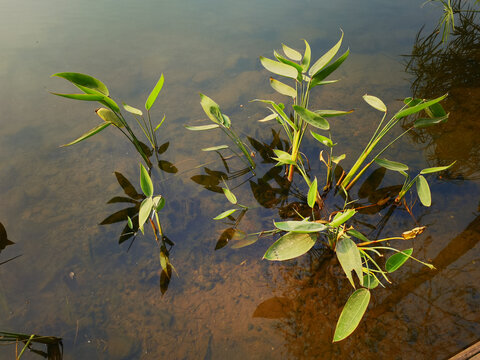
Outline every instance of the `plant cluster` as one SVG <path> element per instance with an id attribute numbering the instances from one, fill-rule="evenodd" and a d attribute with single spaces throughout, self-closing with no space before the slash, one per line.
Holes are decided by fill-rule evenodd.
<path id="1" fill-rule="evenodd" d="M 331 136 L 328 118 L 349 114 L 353 111 L 311 109 L 309 105 L 312 88 L 333 83 L 337 80 L 326 80 L 345 60 L 349 54 L 348 50 L 335 59 L 343 41 L 343 32 L 338 42 L 316 61 L 311 64 L 311 48 L 306 39 L 303 53 L 282 44 L 283 53 L 274 51 L 275 60 L 260 56 L 260 61 L 264 68 L 275 75 L 286 79 L 289 83 L 270 77 L 270 83 L 273 89 L 288 98 L 291 103 L 286 105 L 269 100 L 253 100 L 267 104 L 271 113 L 260 122 L 276 120 L 286 134 L 287 147 L 272 149 L 274 154 L 266 156 L 278 166 L 286 166 L 286 182 L 292 182 L 296 170 L 300 173 L 308 188 L 306 199 L 311 216 L 296 216 L 301 219 L 274 222 L 275 229 L 248 235 L 236 229 L 238 223 L 249 207 L 239 204 L 236 197 L 226 184 L 223 188 L 215 184 L 235 207 L 215 216 L 215 220 L 234 219 L 234 225 L 223 233 L 224 242 L 235 237 L 241 237 L 246 245 L 253 243 L 259 236 L 282 234 L 266 251 L 264 258 L 275 261 L 289 260 L 305 254 L 318 243 L 322 243 L 334 252 L 347 278 L 355 290 L 348 299 L 338 321 L 333 341 L 344 340 L 356 329 L 368 306 L 371 297 L 370 290 L 384 283 L 390 283 L 389 274 L 401 267 L 409 259 L 415 260 L 430 268 L 434 267 L 413 257 L 413 248 L 401 250 L 389 245 L 390 241 L 412 239 L 423 232 L 424 226 L 405 232 L 401 236 L 371 240 L 347 223 L 358 213 L 348 192 L 363 174 L 374 164 L 400 173 L 406 178 L 396 198 L 398 204 L 415 184 L 421 204 L 431 206 L 431 195 L 428 183 L 424 175 L 445 170 L 452 165 L 425 169 L 412 178 L 408 175 L 409 166 L 381 157 L 395 142 L 412 129 L 428 127 L 447 121 L 448 115 L 440 104 L 446 95 L 431 100 L 406 98 L 403 107 L 387 121 L 387 106 L 378 98 L 369 94 L 362 97 L 368 104 L 383 114 L 373 135 L 350 169 L 335 183 L 333 175 L 338 164 L 346 155 L 334 155 L 335 144 Z M 119 107 L 108 95 L 108 88 L 98 80 L 86 75 L 75 73 L 60 73 L 55 75 L 67 79 L 85 94 L 55 94 L 77 100 L 98 101 L 107 107 L 96 111 L 104 122 L 68 145 L 77 143 L 112 125 L 121 130 L 135 147 L 150 168 L 151 164 L 142 145 L 121 113 Z M 138 228 L 143 232 L 144 223 L 149 222 L 160 247 L 160 261 L 163 271 L 169 274 L 173 268 L 168 259 L 168 252 L 158 215 L 165 202 L 163 196 L 154 196 L 153 184 L 148 170 L 141 164 L 140 171 L 140 182 L 144 197 L 138 212 Z M 248 146 L 233 129 L 231 119 L 221 111 L 219 105 L 206 95 L 200 94 L 202 108 L 213 124 L 185 127 L 190 130 L 199 131 L 219 128 L 229 137 L 240 152 L 232 151 L 245 162 L 254 175 L 255 164 Z M 320 159 L 326 166 L 326 183 L 321 194 L 318 177 L 311 177 L 306 165 L 308 159 L 301 150 L 302 141 L 309 126 L 316 129 L 309 134 L 329 150 L 325 156 L 320 152 Z M 151 123 L 149 111 L 163 85 L 163 75 L 146 101 L 147 121 L 141 111 L 125 104 L 124 109 L 133 114 L 156 155 L 158 150 L 155 133 L 164 121 L 155 127 Z M 326 193 L 333 188 L 345 198 L 343 208 L 324 218 L 318 216 Z M 403 118 L 422 112 L 426 115 L 416 119 L 410 127 L 398 136 L 381 146 L 382 141 Z M 385 252 L 394 252 L 381 268 L 378 259 Z M 207 151 L 219 151 L 230 147 L 225 144 L 203 149 Z M 130 229 L 134 230 L 133 220 L 128 215 L 127 220 Z M 241 211 L 236 220 L 232 216 L 236 211 Z M 255 148 L 257 143 L 250 141 Z M 318 131 L 328 132 L 322 135 Z"/>

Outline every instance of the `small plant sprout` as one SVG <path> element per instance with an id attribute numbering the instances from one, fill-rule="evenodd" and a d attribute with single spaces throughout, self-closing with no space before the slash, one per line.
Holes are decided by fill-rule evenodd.
<path id="1" fill-rule="evenodd" d="M 119 129 L 128 139 L 134 146 L 137 151 L 142 157 L 148 167 L 151 168 L 152 165 L 148 155 L 148 148 L 138 139 L 133 130 L 121 112 L 119 107 L 115 101 L 109 96 L 109 91 L 105 84 L 99 80 L 91 76 L 79 73 L 69 72 L 65 72 L 52 75 L 53 76 L 64 78 L 81 90 L 84 94 L 72 94 L 52 93 L 55 95 L 75 100 L 90 101 L 96 101 L 105 106 L 96 110 L 96 114 L 104 121 L 73 141 L 61 146 L 70 146 L 82 141 L 98 133 L 111 125 Z M 123 103 L 124 109 L 133 115 L 138 123 L 151 146 L 154 153 L 157 154 L 158 146 L 156 137 L 156 133 L 165 119 L 165 115 L 160 123 L 154 127 L 151 120 L 150 114 L 150 110 L 163 86 L 164 79 L 163 73 L 146 101 L 145 108 L 147 112 L 147 120 L 143 116 L 143 111 Z"/>
<path id="2" fill-rule="evenodd" d="M 192 131 L 202 131 L 220 128 L 234 143 L 239 150 L 243 153 L 244 157 L 243 157 L 227 145 L 220 145 L 201 149 L 203 151 L 217 151 L 225 149 L 229 149 L 241 159 L 244 160 L 251 170 L 253 172 L 256 166 L 251 155 L 251 151 L 248 150 L 247 146 L 239 137 L 233 129 L 231 121 L 229 117 L 221 112 L 219 105 L 206 95 L 200 94 L 201 99 L 200 103 L 205 113 L 214 124 L 195 126 L 186 125 L 185 128 Z"/>

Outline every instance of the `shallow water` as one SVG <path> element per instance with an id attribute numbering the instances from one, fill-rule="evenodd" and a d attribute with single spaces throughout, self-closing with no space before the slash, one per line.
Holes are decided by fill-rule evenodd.
<path id="1" fill-rule="evenodd" d="M 478 339 L 480 333 L 478 272 L 480 228 L 478 123 L 475 114 L 479 99 L 478 65 L 466 67 L 459 56 L 446 63 L 443 68 L 406 67 L 418 31 L 425 24 L 424 34 L 431 32 L 440 14 L 440 9 L 413 1 L 331 2 L 315 1 L 176 1 L 81 1 L 15 2 L 0 0 L 0 110 L 0 220 L 13 244 L 0 252 L 0 262 L 19 254 L 23 256 L 0 266 L 0 330 L 58 336 L 63 337 L 65 359 L 154 359 L 166 357 L 177 359 L 359 358 L 444 359 Z M 239 131 L 269 145 L 273 141 L 270 126 L 255 122 L 267 114 L 262 105 L 248 102 L 255 98 L 281 98 L 273 94 L 257 56 L 268 56 L 283 43 L 302 49 L 302 37 L 310 41 L 315 59 L 336 42 L 342 28 L 345 33 L 344 48 L 351 47 L 351 56 L 335 74 L 342 81 L 313 93 L 312 108 L 356 109 L 353 115 L 332 121 L 339 154 L 347 153 L 346 165 L 350 165 L 378 122 L 378 114 L 363 103 L 361 96 L 367 93 L 381 97 L 390 109 L 398 109 L 400 99 L 412 95 L 430 97 L 451 93 L 444 106 L 452 115 L 446 125 L 411 136 L 390 150 L 387 157 L 410 164 L 415 169 L 458 161 L 450 172 L 429 178 L 434 203 L 428 209 L 416 204 L 412 211 L 419 224 L 429 226 L 425 234 L 398 246 L 414 247 L 414 254 L 433 263 L 438 269 L 433 272 L 412 261 L 392 275 L 393 285 L 373 291 L 372 302 L 361 325 L 351 337 L 337 345 L 331 343 L 336 320 L 352 289 L 329 252 L 308 254 L 297 261 L 273 264 L 261 259 L 272 240 L 265 238 L 248 247 L 235 250 L 230 245 L 215 251 L 218 238 L 227 225 L 210 219 L 230 206 L 223 195 L 209 191 L 190 178 L 213 171 L 226 171 L 217 155 L 198 150 L 227 141 L 219 132 L 188 133 L 182 125 L 202 123 L 204 117 L 197 94 L 202 91 L 217 101 Z M 115 98 L 140 108 L 161 72 L 165 73 L 165 86 L 152 112 L 156 119 L 167 116 L 159 141 L 171 143 L 161 158 L 176 165 L 177 174 L 160 173 L 154 188 L 168 200 L 161 217 L 165 233 L 175 242 L 170 255 L 176 270 L 165 294 L 161 295 L 158 248 L 151 234 L 118 245 L 118 238 L 126 222 L 98 226 L 107 217 L 129 205 L 106 203 L 115 196 L 125 196 L 113 172 L 121 173 L 140 191 L 137 178 L 140 158 L 120 134 L 111 129 L 70 148 L 57 147 L 96 125 L 95 105 L 55 97 L 47 91 L 69 92 L 70 85 L 49 75 L 62 71 L 84 72 L 102 79 Z M 272 220 L 292 213 L 290 208 L 278 209 L 281 199 L 273 179 L 254 196 L 248 174 L 228 181 L 241 203 L 252 206 L 240 223 L 242 231 L 253 232 L 271 228 Z M 387 208 L 359 215 L 357 226 L 372 237 L 396 235 L 417 225 L 405 210 Z M 469 42 L 468 64 L 480 61 L 478 41 Z M 318 159 L 318 145 L 306 138 L 304 149 L 310 159 Z M 266 185 L 258 180 L 271 170 L 271 164 L 260 164 L 253 182 Z M 388 172 L 380 187 L 398 185 L 402 179 Z M 0 359 L 11 359 L 14 353 L 14 346 L 1 346 Z M 371 201 L 369 191 L 357 194 L 363 204 Z M 232 170 L 242 169 L 242 163 L 232 160 Z M 456 82 L 446 81 L 440 74 L 449 74 Z M 320 166 L 311 160 L 313 172 Z M 301 202 L 290 195 L 288 201 Z M 406 197 L 411 205 L 416 197 Z"/>

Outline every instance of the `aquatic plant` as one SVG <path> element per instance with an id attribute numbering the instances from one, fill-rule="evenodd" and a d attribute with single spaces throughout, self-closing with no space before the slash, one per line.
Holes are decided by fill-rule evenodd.
<path id="1" fill-rule="evenodd" d="M 241 140 L 232 127 L 232 123 L 229 117 L 221 112 L 219 105 L 209 97 L 203 94 L 199 94 L 201 99 L 200 103 L 205 113 L 214 124 L 194 126 L 190 125 L 185 125 L 185 128 L 192 131 L 202 131 L 220 128 L 234 143 L 243 154 L 246 160 L 247 166 L 249 166 L 252 171 L 255 169 L 255 163 L 253 160 L 247 145 Z M 202 151 L 217 151 L 225 149 L 229 149 L 241 159 L 245 160 L 241 155 L 236 153 L 235 150 L 226 145 L 218 145 L 213 147 L 203 148 Z"/>
<path id="2" fill-rule="evenodd" d="M 119 129 L 128 139 L 134 146 L 137 151 L 142 157 L 148 167 L 151 168 L 152 164 L 147 154 L 148 150 L 146 145 L 139 141 L 132 128 L 123 115 L 118 105 L 109 95 L 109 91 L 105 84 L 99 80 L 89 75 L 72 72 L 55 73 L 53 76 L 64 78 L 81 90 L 84 94 L 51 93 L 55 95 L 75 100 L 88 101 L 97 101 L 108 108 L 101 107 L 94 112 L 104 121 L 76 139 L 62 146 L 70 146 L 80 142 L 98 133 L 111 125 Z M 145 107 L 147 114 L 146 119 L 142 111 L 132 106 L 122 103 L 125 110 L 133 115 L 135 119 L 151 146 L 153 152 L 157 156 L 158 147 L 156 133 L 165 120 L 165 115 L 162 119 L 156 126 L 152 125 L 150 110 L 155 102 L 164 84 L 164 77 L 163 73 L 146 100 Z"/>
<path id="3" fill-rule="evenodd" d="M 268 100 L 254 100 L 268 104 L 271 114 L 259 121 L 264 122 L 276 119 L 282 126 L 290 142 L 290 151 L 275 150 L 276 157 L 274 159 L 280 164 L 288 166 L 287 177 L 290 182 L 293 178 L 294 167 L 298 169 L 309 186 L 311 185 L 311 180 L 307 175 L 300 154 L 301 143 L 308 125 L 321 130 L 329 130 L 330 126 L 326 118 L 343 115 L 351 113 L 351 111 L 323 110 L 309 110 L 310 91 L 316 86 L 334 83 L 338 80 L 324 80 L 335 71 L 345 60 L 349 54 L 349 49 L 334 61 L 333 60 L 341 46 L 343 38 L 343 31 L 340 40 L 311 66 L 311 49 L 309 43 L 304 39 L 305 49 L 303 55 L 294 49 L 282 44 L 284 56 L 274 50 L 276 61 L 265 57 L 260 57 L 260 61 L 264 68 L 276 75 L 295 81 L 293 87 L 271 77 L 270 84 L 275 91 L 291 98 L 293 102 L 292 106 L 293 116 L 287 116 L 285 105 Z M 319 195 L 317 200 L 321 202 Z"/>

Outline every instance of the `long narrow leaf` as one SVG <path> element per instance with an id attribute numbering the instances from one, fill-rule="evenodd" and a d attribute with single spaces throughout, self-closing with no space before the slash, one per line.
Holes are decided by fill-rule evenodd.
<path id="1" fill-rule="evenodd" d="M 352 270 L 356 273 L 359 280 L 363 286 L 363 279 L 362 262 L 360 253 L 358 248 L 355 243 L 348 236 L 343 236 L 338 242 L 335 248 L 336 254 L 341 266 L 345 273 L 353 288 L 355 288 L 355 284 L 352 275 Z"/>
<path id="2" fill-rule="evenodd" d="M 189 130 L 194 131 L 201 131 L 208 130 L 216 128 L 220 127 L 219 126 L 218 124 L 209 124 L 207 125 L 203 125 L 195 126 L 185 125 L 184 127 Z"/>
<path id="3" fill-rule="evenodd" d="M 153 184 L 151 178 L 146 169 L 141 163 L 140 165 L 140 182 L 141 188 L 145 196 L 149 197 L 153 195 Z"/>
<path id="4" fill-rule="evenodd" d="M 95 90 L 101 93 L 106 96 L 110 95 L 108 89 L 104 83 L 97 79 L 89 75 L 84 74 L 80 73 L 70 72 L 64 72 L 60 73 L 57 73 L 51 76 L 55 76 L 63 78 L 69 81 L 75 85 L 79 85 L 85 87 Z"/>
<path id="5" fill-rule="evenodd" d="M 75 144 L 88 138 L 96 134 L 104 129 L 110 125 L 112 123 L 107 122 L 103 122 L 94 128 L 90 130 L 75 140 L 69 143 L 60 146 L 63 147 L 70 146 Z"/>
<path id="6" fill-rule="evenodd" d="M 395 116 L 396 119 L 400 119 L 406 116 L 416 113 L 433 105 L 441 101 L 446 98 L 448 94 L 446 94 L 442 96 L 432 100 L 424 102 L 409 108 L 403 110 L 398 112 Z"/>
<path id="7" fill-rule="evenodd" d="M 298 75 L 298 71 L 295 67 L 279 62 L 264 57 L 260 57 L 260 60 L 263 67 L 269 71 L 273 73 L 281 76 L 288 77 L 294 79 L 296 79 Z"/>
<path id="8" fill-rule="evenodd" d="M 339 49 L 341 46 L 344 34 L 342 30 L 342 34 L 340 40 L 328 51 L 318 60 L 313 64 L 308 73 L 312 78 L 327 65 L 333 58 L 337 53 Z"/>
<path id="9" fill-rule="evenodd" d="M 104 96 L 99 95 L 87 94 L 72 94 L 56 93 L 52 93 L 52 94 L 63 97 L 76 100 L 89 101 L 98 101 L 103 100 Z"/>
<path id="10" fill-rule="evenodd" d="M 317 196 L 317 178 L 315 177 L 309 188 L 307 199 L 307 202 L 310 208 L 313 208 L 315 205 L 316 200 Z"/>
<path id="11" fill-rule="evenodd" d="M 312 77 L 312 80 L 310 84 L 310 88 L 312 88 L 318 85 L 321 85 L 323 80 L 336 70 L 341 64 L 345 61 L 349 54 L 349 50 L 347 50 L 343 55 L 339 57 L 336 61 L 316 74 L 316 75 Z"/>
<path id="12" fill-rule="evenodd" d="M 317 128 L 324 130 L 329 130 L 330 127 L 328 121 L 327 121 L 321 116 L 303 107 L 297 105 L 293 105 L 293 108 L 302 119 L 309 124 Z"/>
<path id="13" fill-rule="evenodd" d="M 146 110 L 148 110 L 152 107 L 160 92 L 163 86 L 164 82 L 164 77 L 163 73 L 162 73 L 160 78 L 152 91 L 148 97 L 146 102 L 145 105 Z"/>

